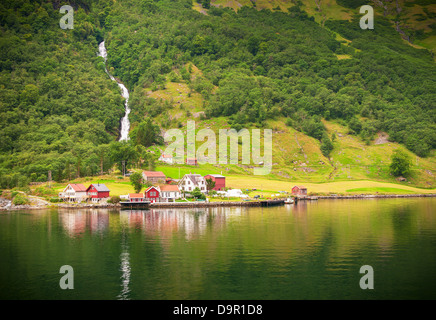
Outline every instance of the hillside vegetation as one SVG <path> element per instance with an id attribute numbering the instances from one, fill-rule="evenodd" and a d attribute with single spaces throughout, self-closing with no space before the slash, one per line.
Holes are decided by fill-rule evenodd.
<path id="1" fill-rule="evenodd" d="M 185 129 L 187 119 L 196 119 L 198 129 L 209 127 L 215 131 L 222 128 L 273 128 L 273 170 L 268 179 L 316 182 L 359 180 L 396 181 L 389 173 L 390 156 L 395 148 L 407 149 L 413 160 L 412 173 L 405 183 L 434 189 L 436 130 L 435 120 L 436 98 L 436 68 L 431 51 L 424 48 L 425 41 L 430 41 L 435 28 L 431 23 L 433 8 L 423 0 L 420 5 L 426 17 L 409 14 L 415 6 L 402 2 L 404 12 L 395 15 L 390 8 L 385 12 L 378 10 L 374 30 L 360 30 L 356 7 L 367 1 L 320 1 L 320 7 L 309 1 L 289 1 L 203 2 L 201 7 L 188 0 L 133 0 L 71 1 L 76 10 L 74 30 L 59 29 L 59 2 L 21 0 L 17 2 L 0 1 L 1 58 L 0 79 L 1 101 L 0 187 L 6 188 L 46 179 L 50 169 L 56 182 L 108 171 L 116 164 L 121 168 L 121 160 L 127 160 L 127 167 L 154 168 L 160 152 L 165 149 L 158 135 L 171 128 Z M 131 139 L 129 143 L 117 143 L 119 120 L 123 114 L 123 102 L 116 85 L 104 72 L 102 58 L 96 55 L 98 43 L 104 39 L 108 52 L 108 70 L 128 87 L 130 94 Z M 203 167 L 236 176 L 252 174 L 252 165 L 208 166 Z M 401 17 L 400 31 L 405 23 L 421 22 L 406 32 L 413 45 L 392 24 Z"/>

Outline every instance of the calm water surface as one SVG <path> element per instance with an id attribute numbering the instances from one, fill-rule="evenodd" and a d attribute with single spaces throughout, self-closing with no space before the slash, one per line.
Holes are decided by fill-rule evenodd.
<path id="1" fill-rule="evenodd" d="M 342 200 L 323 200 L 269 208 L 224 208 L 173 210 L 168 209 L 137 211 L 85 210 L 49 210 L 0 213 L 0 299 L 416 299 L 436 299 L 436 198 L 419 199 Z M 59 286 L 60 275 L 59 270 L 62 265 L 71 265 L 74 269 L 74 290 L 61 290 Z M 359 285 L 361 265 L 371 265 L 374 270 L 374 290 L 361 290 Z"/>

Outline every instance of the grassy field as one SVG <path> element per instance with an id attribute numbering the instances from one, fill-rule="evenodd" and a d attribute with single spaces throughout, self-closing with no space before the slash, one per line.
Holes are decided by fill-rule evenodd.
<path id="1" fill-rule="evenodd" d="M 285 196 L 278 191 L 283 191 L 289 193 L 294 185 L 303 185 L 307 187 L 309 194 L 383 194 L 419 194 L 436 193 L 436 189 L 423 189 L 400 184 L 372 181 L 345 181 L 322 183 L 313 183 L 301 181 L 288 181 L 274 180 L 269 177 L 259 176 L 235 175 L 226 175 L 226 187 L 235 188 L 244 190 L 249 189 L 249 196 L 259 195 L 263 198 Z M 117 196 L 124 195 L 135 192 L 128 178 L 122 178 L 116 175 L 105 175 L 105 176 L 90 178 L 89 177 L 72 180 L 70 183 L 83 183 L 86 187 L 93 183 L 104 183 L 111 191 L 110 196 Z M 62 191 L 68 183 L 53 183 L 49 189 L 47 185 L 31 186 L 31 194 L 47 198 L 56 197 L 58 193 Z M 178 173 L 178 168 L 166 166 L 160 166 L 155 169 L 162 171 L 168 176 L 177 177 Z M 203 175 L 213 172 L 206 168 L 197 169 L 194 171 Z M 180 168 L 181 174 L 195 172 L 186 166 Z M 224 199 L 216 198 L 210 201 L 221 201 Z M 237 198 L 228 200 L 237 201 L 241 200 Z"/>
<path id="2" fill-rule="evenodd" d="M 303 185 L 308 188 L 308 193 L 319 194 L 345 194 L 350 193 L 354 194 L 369 193 L 375 194 L 376 192 L 386 194 L 421 193 L 419 194 L 430 193 L 436 193 L 436 189 L 424 189 L 412 187 L 405 185 L 391 183 L 371 181 L 346 181 L 323 183 L 314 183 L 283 181 L 278 181 L 262 178 L 246 176 L 228 176 L 226 179 L 226 185 L 230 187 L 244 189 L 257 189 L 256 191 L 252 191 L 250 195 L 262 193 L 271 194 L 277 193 L 279 191 L 285 191 L 290 192 L 292 187 L 295 185 Z"/>

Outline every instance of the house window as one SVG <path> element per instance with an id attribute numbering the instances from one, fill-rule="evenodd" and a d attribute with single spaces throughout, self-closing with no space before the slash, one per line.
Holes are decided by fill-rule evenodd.
<path id="1" fill-rule="evenodd" d="M 189 191 L 191 191 L 191 187 L 189 187 Z"/>

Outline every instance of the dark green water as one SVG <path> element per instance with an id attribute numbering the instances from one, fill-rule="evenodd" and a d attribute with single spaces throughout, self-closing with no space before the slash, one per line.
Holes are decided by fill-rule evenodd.
<path id="1" fill-rule="evenodd" d="M 0 213 L 0 299 L 416 299 L 436 299 L 436 198 L 419 199 L 347 200 L 323 200 L 291 206 L 268 208 L 221 208 L 190 210 L 113 211 L 105 210 L 52 210 Z M 63 275 L 58 272 L 62 265 L 71 265 L 74 270 L 74 290 L 61 290 L 58 282 Z M 363 264 L 374 268 L 374 290 L 361 290 L 359 284 L 362 275 L 358 271 Z"/>

